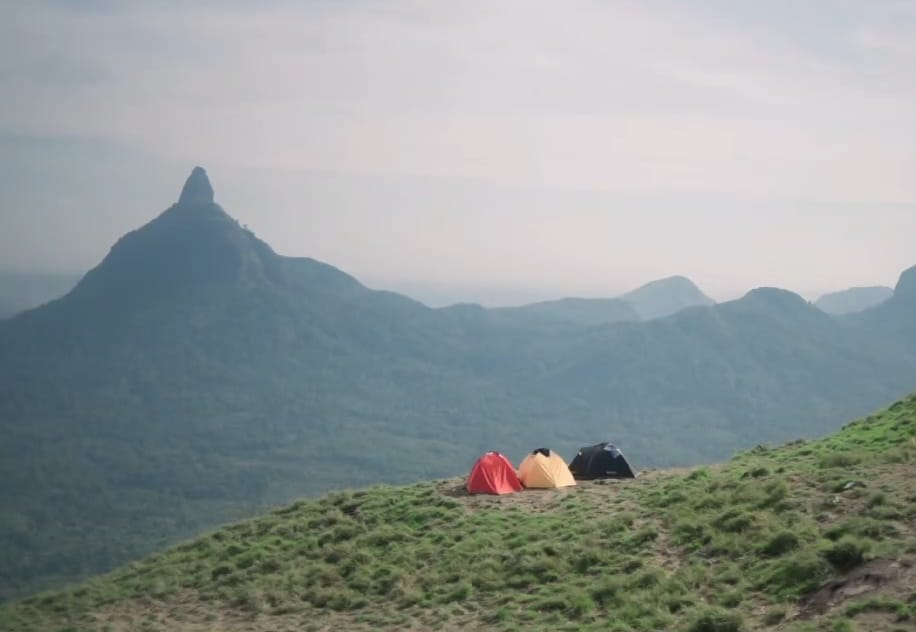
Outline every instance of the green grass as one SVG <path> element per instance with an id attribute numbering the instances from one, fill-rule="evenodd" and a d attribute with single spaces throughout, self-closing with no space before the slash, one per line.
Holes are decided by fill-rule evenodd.
<path id="1" fill-rule="evenodd" d="M 69 590 L 40 595 L 0 608 L 0 619 L 10 631 L 92 629 L 92 614 L 133 607 L 141 614 L 157 603 L 163 615 L 185 607 L 186 616 L 202 618 L 228 612 L 250 621 L 346 621 L 345 629 L 436 627 L 446 623 L 476 622 L 496 629 L 679 630 L 694 632 L 731 632 L 779 624 L 791 629 L 827 629 L 791 619 L 792 607 L 828 580 L 879 557 L 893 558 L 916 547 L 910 527 L 916 495 L 908 465 L 916 454 L 916 397 L 851 425 L 827 439 L 751 449 L 720 467 L 698 469 L 686 474 L 661 472 L 623 483 L 582 485 L 566 491 L 529 492 L 503 498 L 463 496 L 458 481 L 438 481 L 331 494 L 319 500 L 299 502 L 262 517 L 229 526 Z M 849 619 L 877 609 L 908 621 L 914 604 L 878 596 L 847 604 L 835 613 Z M 168 620 L 146 622 L 150 629 L 169 629 Z M 839 491 L 849 479 L 863 483 Z M 824 625 L 841 625 L 840 619 L 824 619 Z"/>
<path id="2" fill-rule="evenodd" d="M 855 602 L 846 608 L 845 613 L 848 616 L 853 616 L 865 612 L 885 612 L 894 613 L 897 622 L 910 621 L 914 615 L 912 607 L 898 600 L 880 596 Z"/>

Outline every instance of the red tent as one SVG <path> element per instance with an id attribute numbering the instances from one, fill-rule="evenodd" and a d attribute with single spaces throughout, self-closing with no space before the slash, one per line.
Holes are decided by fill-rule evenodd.
<path id="1" fill-rule="evenodd" d="M 469 493 L 503 494 L 521 491 L 522 486 L 517 476 L 515 468 L 507 458 L 498 452 L 488 452 L 477 460 L 468 477 L 466 486 Z"/>

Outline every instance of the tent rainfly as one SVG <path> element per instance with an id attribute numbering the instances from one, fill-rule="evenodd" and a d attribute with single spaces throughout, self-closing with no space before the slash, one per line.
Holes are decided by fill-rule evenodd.
<path id="1" fill-rule="evenodd" d="M 480 493 L 495 494 L 503 494 L 521 491 L 522 486 L 518 478 L 514 467 L 510 461 L 500 453 L 491 451 L 486 453 L 476 461 L 468 477 L 466 485 L 467 491 L 472 494 Z"/>
<path id="2" fill-rule="evenodd" d="M 625 478 L 635 478 L 636 474 L 620 450 L 611 443 L 606 442 L 581 448 L 576 456 L 570 464 L 569 468 L 575 478 L 581 480 L 590 479 L 620 477 Z"/>
<path id="3" fill-rule="evenodd" d="M 556 488 L 576 485 L 575 480 L 564 460 L 559 454 L 548 449 L 542 448 L 535 450 L 524 459 L 520 465 L 518 472 L 519 479 L 526 488 Z"/>

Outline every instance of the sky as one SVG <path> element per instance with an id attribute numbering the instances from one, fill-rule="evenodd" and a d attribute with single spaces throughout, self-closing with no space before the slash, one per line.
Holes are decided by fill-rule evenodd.
<path id="1" fill-rule="evenodd" d="M 916 257 L 916 0 L 716 0 L 405 2 L 333 1 L 0 0 L 0 269 L 83 272 L 98 263 L 119 236 L 147 222 L 174 202 L 193 165 L 206 167 L 221 205 L 281 254 L 314 257 L 340 267 L 373 287 L 400 290 L 434 305 L 462 300 L 505 305 L 562 296 L 613 296 L 659 277 L 684 274 L 720 301 L 763 285 L 789 288 L 809 298 L 851 285 L 892 285 Z"/>

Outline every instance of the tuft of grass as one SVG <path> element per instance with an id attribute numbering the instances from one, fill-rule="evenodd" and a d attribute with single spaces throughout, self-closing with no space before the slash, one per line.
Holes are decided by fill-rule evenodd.
<path id="1" fill-rule="evenodd" d="M 590 591 L 591 596 L 594 601 L 603 606 L 611 606 L 620 603 L 625 600 L 624 594 L 627 590 L 623 578 L 614 576 L 601 579 Z"/>
<path id="2" fill-rule="evenodd" d="M 743 619 L 739 613 L 719 608 L 705 608 L 694 615 L 686 628 L 686 632 L 742 632 L 745 628 Z"/>
<path id="3" fill-rule="evenodd" d="M 724 513 L 715 521 L 715 525 L 719 530 L 732 533 L 740 533 L 748 531 L 751 527 L 755 525 L 757 519 L 755 513 L 737 508 L 733 508 Z"/>
<path id="4" fill-rule="evenodd" d="M 887 496 L 882 492 L 875 492 L 869 496 L 869 497 L 865 505 L 869 508 L 873 508 L 879 506 L 885 505 L 887 502 Z"/>
<path id="5" fill-rule="evenodd" d="M 790 555 L 784 556 L 774 561 L 757 576 L 756 587 L 776 599 L 782 600 L 789 599 L 796 599 L 817 589 L 829 575 L 829 567 L 823 558 L 811 551 L 803 550 Z"/>
<path id="6" fill-rule="evenodd" d="M 847 572 L 859 566 L 864 563 L 866 554 L 870 548 L 870 542 L 851 536 L 844 536 L 840 539 L 824 548 L 822 553 L 825 559 L 836 569 L 841 572 Z"/>
<path id="7" fill-rule="evenodd" d="M 818 462 L 818 466 L 823 469 L 832 468 L 848 468 L 860 463 L 861 458 L 852 452 L 831 452 L 822 456 Z"/>
<path id="8" fill-rule="evenodd" d="M 845 610 L 846 616 L 853 617 L 865 612 L 886 612 L 895 614 L 898 622 L 910 621 L 913 617 L 913 611 L 909 605 L 896 599 L 886 597 L 882 596 L 874 597 L 848 605 Z"/>
<path id="9" fill-rule="evenodd" d="M 768 557 L 774 557 L 783 555 L 797 548 L 800 544 L 800 540 L 798 536 L 795 532 L 787 530 L 781 530 L 769 537 L 760 549 L 761 554 Z"/>
<path id="10" fill-rule="evenodd" d="M 894 537 L 899 535 L 899 530 L 893 523 L 879 520 L 869 517 L 857 516 L 842 521 L 832 526 L 823 533 L 825 538 L 836 541 L 847 535 L 879 540 L 888 537 Z"/>
<path id="11" fill-rule="evenodd" d="M 855 629 L 850 621 L 845 619 L 839 619 L 832 622 L 830 629 L 831 632 L 855 632 Z"/>

